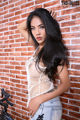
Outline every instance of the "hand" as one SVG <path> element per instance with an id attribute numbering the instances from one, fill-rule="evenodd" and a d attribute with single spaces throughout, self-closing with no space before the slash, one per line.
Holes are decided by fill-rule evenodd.
<path id="1" fill-rule="evenodd" d="M 48 10 L 51 15 L 51 16 L 55 18 L 56 16 L 56 15 L 55 11 L 51 8 Z"/>
<path id="2" fill-rule="evenodd" d="M 29 114 L 30 116 L 31 114 L 32 118 L 38 109 L 41 103 L 40 97 L 38 96 L 39 97 L 32 98 L 30 102 L 29 103 L 29 107 L 28 105 L 29 111 L 30 113 Z"/>

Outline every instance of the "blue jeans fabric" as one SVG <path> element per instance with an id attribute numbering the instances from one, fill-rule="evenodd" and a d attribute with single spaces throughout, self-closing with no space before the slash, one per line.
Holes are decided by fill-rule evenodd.
<path id="1" fill-rule="evenodd" d="M 38 110 L 32 118 L 30 118 L 30 120 L 61 120 L 61 116 L 62 116 L 62 106 L 59 97 L 57 97 L 50 100 L 41 104 Z M 42 119 L 39 119 L 38 116 L 43 114 L 43 116 Z M 37 119 L 38 118 L 38 119 Z"/>

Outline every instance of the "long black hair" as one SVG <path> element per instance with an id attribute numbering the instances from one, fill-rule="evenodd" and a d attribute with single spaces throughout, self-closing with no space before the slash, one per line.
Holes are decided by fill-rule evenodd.
<path id="1" fill-rule="evenodd" d="M 65 45 L 64 45 L 62 41 L 62 37 L 59 25 L 56 19 L 53 18 L 48 10 L 43 8 L 36 8 L 35 10 L 31 12 L 27 19 L 27 27 L 28 31 L 32 38 L 35 44 L 36 49 L 39 45 L 35 38 L 34 37 L 31 31 L 31 21 L 34 16 L 38 16 L 42 21 L 45 27 L 46 32 L 46 36 L 45 43 L 43 47 L 40 51 L 37 56 L 36 63 L 36 64 L 41 71 L 41 69 L 39 67 L 39 63 L 42 58 L 42 61 L 46 67 L 45 72 L 44 70 L 45 75 L 46 73 L 50 79 L 51 80 L 55 80 L 55 76 L 57 72 L 57 68 L 59 64 L 60 65 L 64 66 L 64 64 L 68 64 L 67 53 L 67 49 Z"/>

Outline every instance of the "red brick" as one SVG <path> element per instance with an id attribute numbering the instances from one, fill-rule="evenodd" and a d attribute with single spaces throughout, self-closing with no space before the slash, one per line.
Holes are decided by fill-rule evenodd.
<path id="1" fill-rule="evenodd" d="M 13 5 L 15 4 L 10 4 L 6 6 L 4 6 L 4 10 L 9 9 L 15 6 Z"/>
<path id="2" fill-rule="evenodd" d="M 70 28 L 68 27 L 66 28 L 62 28 L 61 31 L 64 32 L 70 32 Z"/>
<path id="3" fill-rule="evenodd" d="M 66 34 L 62 34 L 63 37 L 66 38 L 76 38 L 80 37 L 79 31 L 78 33 L 71 33 L 67 34 L 66 32 Z"/>
<path id="4" fill-rule="evenodd" d="M 26 8 L 31 6 L 34 5 L 34 2 L 29 2 L 31 3 L 27 3 L 21 6 L 21 9 L 25 8 L 26 6 Z"/>
<path id="5" fill-rule="evenodd" d="M 1 77 L 2 80 L 9 81 L 9 78 L 5 77 Z"/>
<path id="6" fill-rule="evenodd" d="M 24 57 L 16 57 L 15 60 L 20 61 L 25 61 L 27 59 Z"/>
<path id="7" fill-rule="evenodd" d="M 13 52 L 14 50 L 14 48 L 8 48 L 10 49 L 5 49 L 4 52 Z"/>
<path id="8" fill-rule="evenodd" d="M 26 77 L 18 75 L 16 75 L 17 80 L 18 79 L 22 79 L 22 80 L 26 79 Z"/>
<path id="9" fill-rule="evenodd" d="M 0 29 L 0 32 L 7 31 L 8 31 L 8 27 L 6 28 Z M 4 37 L 5 37 L 5 36 L 4 35 Z"/>
<path id="10" fill-rule="evenodd" d="M 27 61 L 23 61 L 22 60 L 21 65 L 24 65 L 25 67 L 26 63 L 25 62 Z"/>
<path id="11" fill-rule="evenodd" d="M 2 6 L 5 7 L 3 6 L 8 5 L 8 3 L 6 0 L 3 4 L 3 1 L 0 5 L 1 8 Z M 1 1 L 0 0 L 0 2 L 1 2 Z"/>
<path id="12" fill-rule="evenodd" d="M 26 89 L 26 85 L 16 84 L 16 87 Z M 23 95 L 25 97 L 27 95 L 21 94 L 23 98 Z M 17 94 L 19 95 L 18 92 Z"/>
<path id="13" fill-rule="evenodd" d="M 71 81 L 80 82 L 80 77 L 70 77 L 70 79 Z"/>
<path id="14" fill-rule="evenodd" d="M 23 1 L 17 1 L 15 4 L 15 6 L 22 5 L 20 4 L 26 3 L 26 0 L 21 0 Z"/>
<path id="15" fill-rule="evenodd" d="M 76 87 L 79 89 L 72 88 L 70 88 L 70 93 L 73 93 L 80 94 L 80 88 L 79 90 L 80 86 L 78 82 L 77 87 L 75 84 L 75 82 L 73 86 L 72 84 L 72 87 Z M 79 85 L 79 88 L 78 87 Z"/>
<path id="16" fill-rule="evenodd" d="M 14 26 L 14 21 L 8 21 L 10 22 L 6 23 L 7 26 L 11 25 Z M 11 31 L 9 32 L 13 32 L 15 31 Z"/>
<path id="17" fill-rule="evenodd" d="M 63 40 L 63 42 L 65 45 L 70 44 L 70 40 Z"/>
<path id="18" fill-rule="evenodd" d="M 72 26 L 71 31 L 80 31 L 80 26 L 76 26 L 78 27 L 73 27 Z"/>
<path id="19" fill-rule="evenodd" d="M 16 83 L 20 83 L 20 80 L 16 79 L 10 79 L 11 82 Z M 17 91 L 16 88 L 15 90 Z M 20 90 L 19 89 L 19 91 L 20 91 Z"/>
<path id="20" fill-rule="evenodd" d="M 22 120 L 22 118 L 20 117 L 16 117 L 16 120 Z"/>
<path id="21" fill-rule="evenodd" d="M 9 12 L 14 12 L 21 9 L 20 8 L 19 6 L 17 7 L 15 7 L 9 10 Z"/>
<path id="22" fill-rule="evenodd" d="M 25 12 L 25 10 L 20 10 L 16 12 L 15 11 L 15 15 L 17 15 L 21 14 Z"/>
<path id="23" fill-rule="evenodd" d="M 27 18 L 29 14 L 30 13 L 25 13 L 21 15 L 22 18 L 26 17 Z"/>
<path id="24" fill-rule="evenodd" d="M 61 100 L 61 102 L 68 103 L 68 99 L 62 97 Z"/>
<path id="25" fill-rule="evenodd" d="M 72 19 L 75 19 L 80 18 L 80 13 L 77 13 L 72 15 Z"/>
<path id="26" fill-rule="evenodd" d="M 55 0 L 57 1 L 47 2 L 49 3 L 44 3 L 44 7 L 47 7 L 59 4 L 59 0 Z M 40 0 L 40 1 L 41 1 L 42 0 Z"/>
<path id="27" fill-rule="evenodd" d="M 19 52 L 23 51 L 26 51 L 26 48 L 16 48 L 15 51 L 21 51 Z"/>
<path id="28" fill-rule="evenodd" d="M 16 112 L 24 114 L 24 111 L 20 110 L 21 109 L 16 109 Z M 26 114 L 26 113 L 25 112 L 25 114 Z"/>
<path id="29" fill-rule="evenodd" d="M 77 118 L 80 118 L 80 113 L 72 112 L 70 110 L 69 115 Z"/>
<path id="30" fill-rule="evenodd" d="M 10 70 L 11 73 L 16 74 L 20 74 L 20 71 L 16 70 L 18 71 L 14 70 Z"/>
<path id="31" fill-rule="evenodd" d="M 31 119 L 27 116 L 23 116 L 22 114 L 22 118 L 25 120 L 29 120 Z"/>
<path id="32" fill-rule="evenodd" d="M 79 70 L 80 69 L 80 65 L 76 64 L 78 65 L 74 64 L 72 64 L 71 67 L 73 69 L 78 69 Z"/>
<path id="33" fill-rule="evenodd" d="M 0 84 L 4 84 L 4 81 L 0 81 Z"/>
<path id="34" fill-rule="evenodd" d="M 22 70 L 24 70 L 24 67 L 20 66 L 15 66 L 15 69 Z"/>
<path id="35" fill-rule="evenodd" d="M 17 28 L 16 26 L 11 26 L 13 27 L 9 27 L 9 30 L 13 30 Z M 19 37 L 18 34 L 17 36 Z M 16 36 L 15 34 L 14 36 Z"/>
<path id="36" fill-rule="evenodd" d="M 21 46 L 27 46 L 27 43 L 21 43 Z"/>
<path id="37" fill-rule="evenodd" d="M 75 56 L 80 57 L 80 52 L 72 52 L 72 56 Z"/>
<path id="38" fill-rule="evenodd" d="M 3 10 L 3 8 L 0 8 L 0 12 L 4 11 Z"/>
<path id="39" fill-rule="evenodd" d="M 16 65 L 20 65 L 20 63 L 16 61 L 10 61 L 10 65 L 11 64 L 15 66 Z M 18 54 L 19 54 L 19 53 L 18 52 Z"/>
<path id="40" fill-rule="evenodd" d="M 21 71 L 21 74 L 26 75 L 26 71 Z"/>
<path id="41" fill-rule="evenodd" d="M 76 45 L 71 46 L 73 45 L 69 46 L 66 47 L 70 50 L 80 50 L 80 45 L 77 45 L 77 48 Z"/>
<path id="42" fill-rule="evenodd" d="M 70 16 L 68 15 L 66 16 L 61 16 L 57 17 L 57 20 L 60 22 L 70 20 Z"/>
<path id="43" fill-rule="evenodd" d="M 64 114 L 68 114 L 68 110 L 63 109 L 62 112 Z"/>
<path id="44" fill-rule="evenodd" d="M 80 63 L 80 58 L 76 58 L 72 59 L 74 58 L 69 58 L 69 61 L 75 63 Z M 77 55 L 75 54 L 74 54 L 75 56 Z"/>
<path id="45" fill-rule="evenodd" d="M 3 15 L 8 14 L 8 10 L 1 12 L 0 15 Z"/>
<path id="46" fill-rule="evenodd" d="M 15 67 L 10 65 L 6 65 L 5 68 L 12 69 L 16 68 Z"/>
<path id="47" fill-rule="evenodd" d="M 25 42 L 27 41 L 23 38 L 19 38 L 18 40 L 18 38 L 14 41 L 19 43 L 20 42 Z"/>
<path id="48" fill-rule="evenodd" d="M 71 116 L 65 115 L 63 115 L 62 118 L 66 120 L 78 120 L 78 119 Z"/>
<path id="49" fill-rule="evenodd" d="M 62 104 L 63 108 L 70 110 L 72 110 L 78 112 L 79 112 L 79 107 L 73 106 L 66 104 Z"/>
<path id="50" fill-rule="evenodd" d="M 80 101 L 70 100 L 69 99 L 69 103 L 73 105 L 80 106 Z"/>
<path id="51" fill-rule="evenodd" d="M 14 16 L 14 13 L 11 13 L 4 15 L 4 18 L 8 18 Z"/>
<path id="52" fill-rule="evenodd" d="M 70 99 L 70 98 L 73 99 L 79 100 L 80 98 L 80 96 L 76 94 L 75 96 L 75 94 L 73 95 L 74 94 L 65 93 L 61 96 L 63 96 Z"/>
<path id="53" fill-rule="evenodd" d="M 12 96 L 12 99 L 14 99 L 14 100 L 20 100 L 21 99 L 20 96 Z M 14 90 L 17 91 L 16 88 L 15 89 L 11 89 L 11 90 Z M 16 107 L 17 105 L 16 103 L 14 107 Z M 18 105 L 18 108 L 21 107 Z M 11 88 L 11 87 L 10 87 Z M 19 89 L 20 90 L 20 89 Z M 20 91 L 19 91 L 20 92 Z"/>
<path id="54" fill-rule="evenodd" d="M 11 111 L 12 114 L 16 117 L 17 116 L 21 117 L 21 114 L 20 114 L 15 111 Z"/>
<path id="55" fill-rule="evenodd" d="M 22 106 L 15 104 L 15 106 L 13 107 L 20 109 L 22 109 Z"/>
<path id="56" fill-rule="evenodd" d="M 3 69 L 3 72 L 8 73 L 9 73 L 9 69 Z"/>
<path id="57" fill-rule="evenodd" d="M 79 76 L 80 75 L 80 71 L 75 71 L 77 70 L 73 71 L 75 70 L 71 71 L 73 70 L 69 71 L 69 74 L 72 75 L 78 75 Z"/>
<path id="58" fill-rule="evenodd" d="M 29 56 L 30 55 L 31 57 L 32 53 L 32 52 L 29 53 L 23 52 L 22 51 L 21 56 Z"/>
<path id="59" fill-rule="evenodd" d="M 20 101 L 16 101 L 16 105 L 17 104 L 21 105 L 25 107 L 26 105 L 27 104 Z"/>
<path id="60" fill-rule="evenodd" d="M 77 21 L 69 21 L 61 23 L 61 27 L 68 26 L 79 25 L 80 24 L 80 20 L 75 20 Z"/>
<path id="61" fill-rule="evenodd" d="M 35 3 L 38 4 L 49 1 L 51 0 L 36 0 Z"/>
<path id="62" fill-rule="evenodd" d="M 19 20 L 20 18 L 20 16 L 14 16 L 16 17 L 9 18 L 9 21 Z"/>
<path id="63" fill-rule="evenodd" d="M 3 17 L 4 16 L 0 16 L 0 21 L 2 21 Z"/>
<path id="64" fill-rule="evenodd" d="M 11 53 L 8 55 L 13 56 L 21 56 L 21 54 L 19 53 Z M 17 45 L 16 44 L 16 46 L 17 46 Z"/>
<path id="65" fill-rule="evenodd" d="M 80 7 L 74 7 L 76 8 L 72 8 L 67 10 L 63 10 L 61 11 L 61 15 L 70 14 L 77 12 L 79 12 L 80 11 Z"/>

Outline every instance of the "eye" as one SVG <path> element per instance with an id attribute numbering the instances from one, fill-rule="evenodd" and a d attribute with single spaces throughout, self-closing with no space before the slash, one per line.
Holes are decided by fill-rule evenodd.
<path id="1" fill-rule="evenodd" d="M 31 30 L 34 30 L 36 28 L 32 27 L 31 26 Z"/>
<path id="2" fill-rule="evenodd" d="M 41 25 L 40 28 L 45 28 L 44 25 Z"/>

